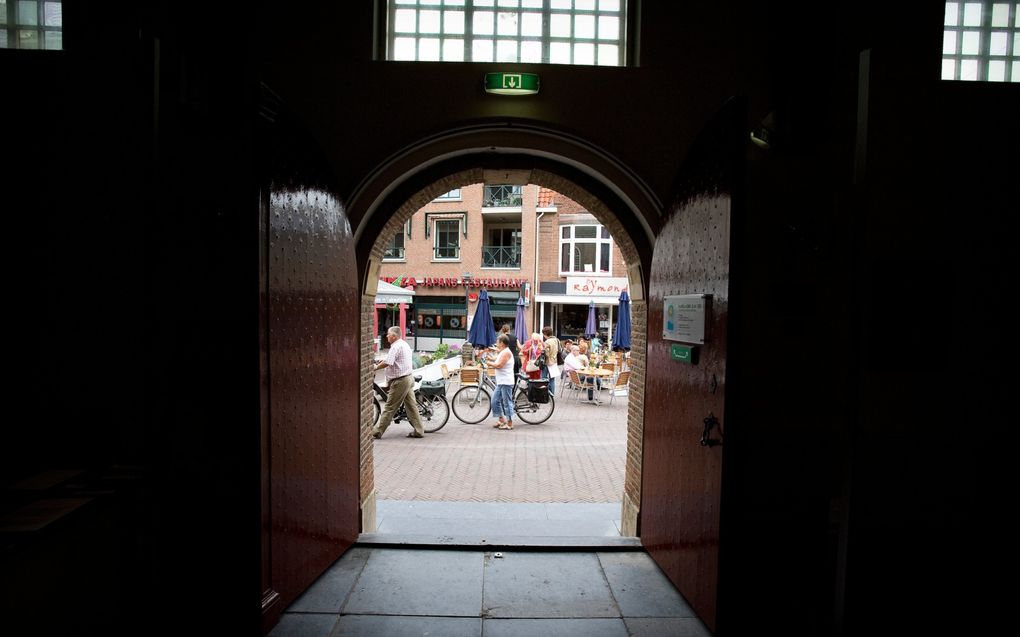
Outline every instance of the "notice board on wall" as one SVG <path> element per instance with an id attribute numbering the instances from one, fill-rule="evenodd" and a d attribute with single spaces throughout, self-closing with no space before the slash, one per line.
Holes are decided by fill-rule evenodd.
<path id="1" fill-rule="evenodd" d="M 663 326 L 662 335 L 663 339 L 690 343 L 705 344 L 705 334 L 706 316 L 711 295 L 701 294 L 663 296 Z"/>

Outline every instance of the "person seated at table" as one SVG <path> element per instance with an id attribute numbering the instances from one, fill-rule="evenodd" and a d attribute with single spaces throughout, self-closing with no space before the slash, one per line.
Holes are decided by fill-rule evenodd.
<path id="1" fill-rule="evenodd" d="M 579 346 L 574 345 L 568 350 L 569 352 L 564 359 L 564 368 L 567 372 L 572 371 L 579 371 L 588 366 L 588 359 L 584 355 L 580 354 Z"/>
<path id="2" fill-rule="evenodd" d="M 571 353 L 573 344 L 572 339 L 566 339 L 560 342 L 560 350 L 563 354 L 564 359 Z M 560 379 L 561 383 L 569 383 L 569 375 L 565 365 L 562 365 L 560 369 Z"/>

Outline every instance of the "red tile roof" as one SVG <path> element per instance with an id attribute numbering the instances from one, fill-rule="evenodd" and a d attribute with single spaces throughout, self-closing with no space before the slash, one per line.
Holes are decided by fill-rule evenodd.
<path id="1" fill-rule="evenodd" d="M 550 189 L 544 187 L 540 187 L 538 197 L 537 207 L 542 208 L 555 207 L 554 197 L 556 193 Z"/>

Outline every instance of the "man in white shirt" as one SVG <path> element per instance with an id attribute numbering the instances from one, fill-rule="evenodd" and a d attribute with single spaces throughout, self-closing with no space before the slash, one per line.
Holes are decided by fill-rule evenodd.
<path id="1" fill-rule="evenodd" d="M 394 326 L 387 329 L 386 338 L 390 346 L 386 359 L 377 363 L 376 369 L 385 369 L 388 383 L 388 394 L 386 404 L 372 433 L 374 438 L 379 439 L 391 423 L 394 415 L 402 402 L 410 423 L 414 430 L 407 436 L 413 438 L 424 438 L 424 430 L 414 395 L 413 364 L 411 348 L 402 337 L 400 326 Z"/>

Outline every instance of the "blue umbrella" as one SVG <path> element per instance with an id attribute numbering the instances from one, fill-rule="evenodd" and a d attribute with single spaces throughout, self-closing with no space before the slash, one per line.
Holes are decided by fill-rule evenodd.
<path id="1" fill-rule="evenodd" d="M 613 339 L 613 349 L 618 350 L 631 350 L 631 324 L 630 301 L 628 293 L 624 290 L 619 297 L 619 311 Z"/>
<path id="2" fill-rule="evenodd" d="M 525 306 L 525 302 L 523 298 L 519 297 L 517 304 L 515 320 L 515 328 L 514 333 L 519 343 L 523 343 L 528 340 L 529 334 L 526 327 Z"/>
<path id="3" fill-rule="evenodd" d="M 476 349 L 488 347 L 496 342 L 496 334 L 494 328 L 489 306 L 489 300 L 487 291 L 483 288 L 479 294 L 478 305 L 467 339 Z"/>
<path id="4" fill-rule="evenodd" d="M 596 321 L 596 316 L 594 302 L 590 301 L 587 321 L 584 335 L 589 338 L 597 334 Z"/>

